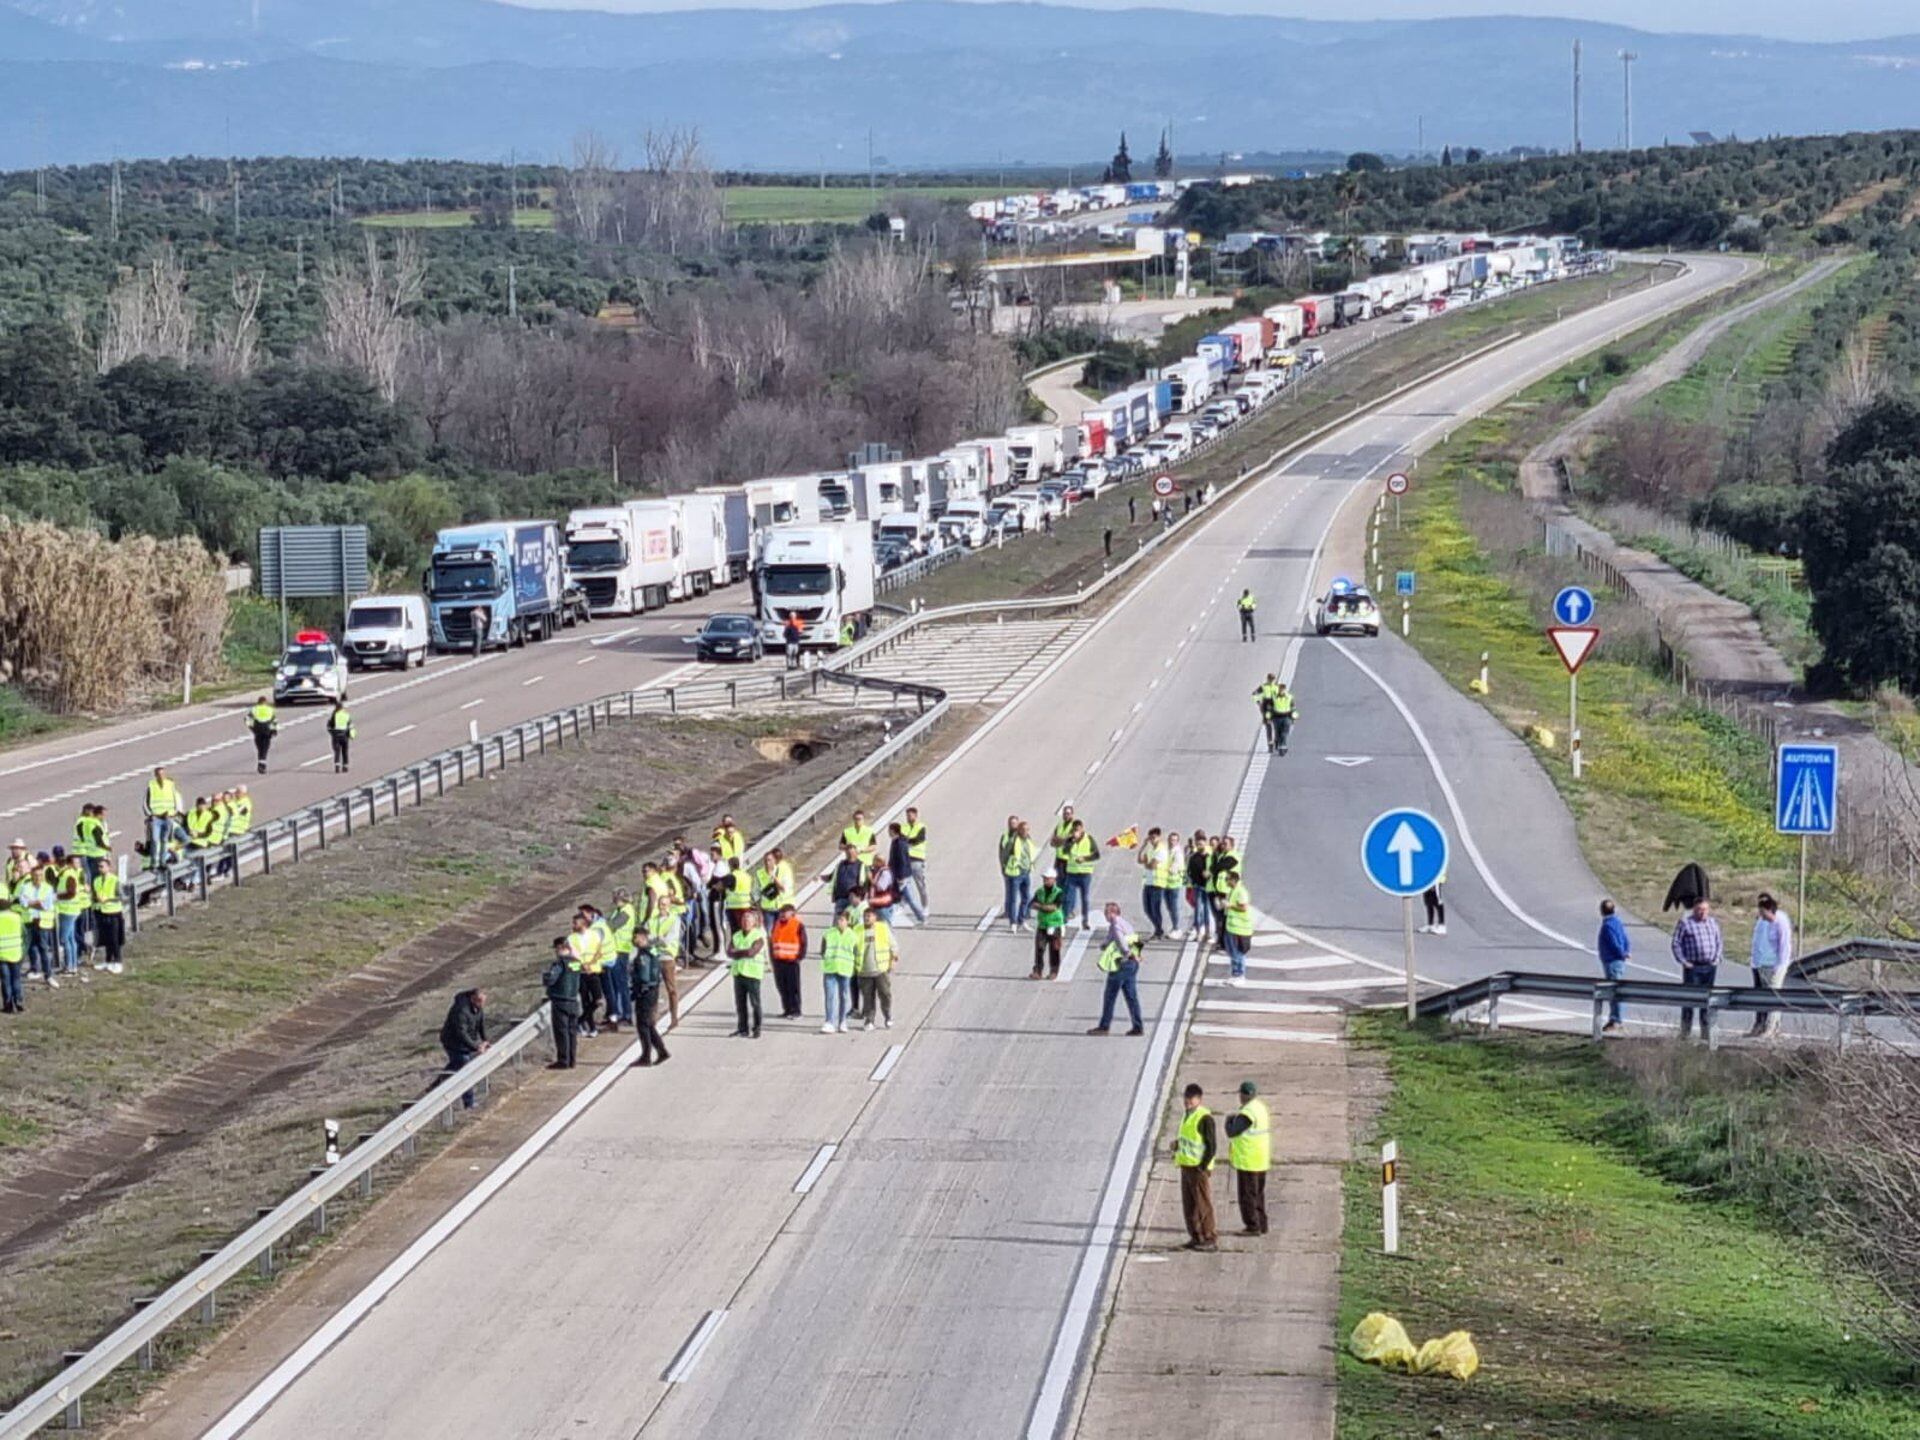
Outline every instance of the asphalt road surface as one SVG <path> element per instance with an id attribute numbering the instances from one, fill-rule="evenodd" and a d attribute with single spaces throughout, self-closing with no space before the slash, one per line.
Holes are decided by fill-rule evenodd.
<path id="1" fill-rule="evenodd" d="M 1307 461 L 1260 482 L 1088 629 L 913 795 L 931 826 L 933 923 L 904 932 L 893 1029 L 822 1036 L 816 964 L 807 964 L 806 1020 L 768 1022 L 765 1038 L 735 1040 L 725 991 L 700 1006 L 671 1039 L 675 1059 L 662 1069 L 606 1069 L 578 1113 L 505 1161 L 514 1177 L 471 1214 L 456 1210 L 233 1409 L 208 1408 L 209 1435 L 338 1436 L 1050 1436 L 1070 1424 L 1075 1383 L 1096 1327 L 1100 1289 L 1197 968 L 1190 943 L 1151 946 L 1142 971 L 1147 1035 L 1085 1034 L 1102 991 L 1095 946 L 1074 940 L 1059 984 L 1027 980 L 1031 940 L 999 924 L 994 842 L 1010 812 L 1038 822 L 1071 801 L 1102 839 L 1132 822 L 1217 830 L 1236 812 L 1252 824 L 1248 852 L 1256 903 L 1279 922 L 1359 957 L 1349 963 L 1397 964 L 1398 905 L 1374 892 L 1358 872 L 1358 828 L 1381 808 L 1424 803 L 1455 835 L 1452 935 L 1425 948 L 1422 965 L 1445 977 L 1516 964 L 1576 964 L 1594 888 L 1544 778 L 1394 640 L 1339 642 L 1300 636 L 1300 609 L 1325 568 L 1321 546 L 1353 487 L 1468 412 L 1518 388 L 1631 317 L 1669 310 L 1725 278 L 1737 261 L 1699 261 L 1691 275 L 1529 337 L 1328 438 Z M 1294 753 L 1270 766 L 1258 751 L 1250 690 L 1263 672 L 1292 662 L 1305 710 Z M 1095 899 L 1118 898 L 1139 919 L 1137 869 L 1114 852 L 1096 877 Z M 1244 646 L 1231 602 L 1244 584 L 1261 596 L 1260 640 Z M 622 1059 L 613 1039 L 588 1043 L 586 1064 Z"/>

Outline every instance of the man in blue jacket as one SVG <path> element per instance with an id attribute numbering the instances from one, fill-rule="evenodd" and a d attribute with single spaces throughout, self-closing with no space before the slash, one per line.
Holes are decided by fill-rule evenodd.
<path id="1" fill-rule="evenodd" d="M 1600 901 L 1601 924 L 1597 941 L 1597 952 L 1606 980 L 1624 981 L 1631 948 L 1628 932 L 1611 898 Z M 1622 1028 L 1623 1007 L 1616 998 L 1610 1002 L 1609 1018 L 1602 1032 L 1616 1032 Z"/>

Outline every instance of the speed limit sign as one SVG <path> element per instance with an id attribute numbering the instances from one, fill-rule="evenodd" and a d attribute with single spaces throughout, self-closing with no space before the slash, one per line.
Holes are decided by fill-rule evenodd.
<path id="1" fill-rule="evenodd" d="M 1175 493 L 1176 485 L 1173 477 L 1163 475 L 1155 479 L 1153 487 L 1155 494 L 1162 497 L 1168 497 Z"/>
<path id="2" fill-rule="evenodd" d="M 1388 477 L 1386 484 L 1388 493 L 1398 496 L 1403 495 L 1408 491 L 1410 484 L 1409 476 L 1403 472 L 1395 472 Z"/>

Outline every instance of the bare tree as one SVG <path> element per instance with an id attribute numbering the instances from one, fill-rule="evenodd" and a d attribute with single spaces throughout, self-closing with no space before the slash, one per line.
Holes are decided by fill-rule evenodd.
<path id="1" fill-rule="evenodd" d="M 414 331 L 412 313 L 421 296 L 426 266 L 413 237 L 404 231 L 396 236 L 391 257 L 382 254 L 378 237 L 371 230 L 364 236 L 364 253 L 359 265 L 331 257 L 319 275 L 323 310 L 321 340 L 329 357 L 364 374 L 390 403 L 396 398 L 401 360 Z"/>
<path id="2" fill-rule="evenodd" d="M 103 374 L 136 357 L 162 358 L 184 363 L 190 355 L 195 324 L 195 307 L 187 293 L 187 270 L 170 244 L 161 244 L 151 252 L 146 264 L 123 277 L 109 292 L 97 354 L 98 369 Z"/>
<path id="3" fill-rule="evenodd" d="M 236 270 L 230 278 L 231 309 L 215 322 L 211 345 L 211 356 L 216 370 L 227 379 L 244 378 L 252 373 L 257 364 L 259 339 L 258 312 L 264 288 L 264 272 L 257 270 Z"/>
<path id="4" fill-rule="evenodd" d="M 559 197 L 563 215 L 573 233 L 590 244 L 603 240 L 614 211 L 614 173 L 618 165 L 618 151 L 597 132 L 589 130 L 580 133 L 573 141 L 571 164 L 561 171 Z"/>

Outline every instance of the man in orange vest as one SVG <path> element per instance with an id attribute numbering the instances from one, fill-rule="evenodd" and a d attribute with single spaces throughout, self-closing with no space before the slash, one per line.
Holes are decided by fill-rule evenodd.
<path id="1" fill-rule="evenodd" d="M 780 908 L 771 927 L 769 941 L 773 975 L 781 1004 L 782 1018 L 795 1019 L 802 1017 L 801 986 L 801 960 L 806 954 L 808 939 L 806 928 L 795 907 L 789 904 Z"/>

